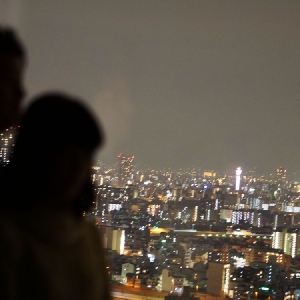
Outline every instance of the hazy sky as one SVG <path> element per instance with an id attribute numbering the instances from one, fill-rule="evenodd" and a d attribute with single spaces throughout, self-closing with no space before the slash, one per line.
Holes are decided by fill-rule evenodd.
<path id="1" fill-rule="evenodd" d="M 300 83 L 300 1 L 257 0 L 206 0 L 62 0 L 0 0 L 0 22 L 16 26 L 28 49 L 29 61 L 26 80 L 27 88 L 30 97 L 42 91 L 53 89 L 63 90 L 82 97 L 102 122 L 107 135 L 107 142 L 99 157 L 105 161 L 115 162 L 119 152 L 136 156 L 136 164 L 154 167 L 201 167 L 205 169 L 233 169 L 239 165 L 245 168 L 255 166 L 264 171 L 272 171 L 280 165 L 291 171 L 300 170 Z"/>

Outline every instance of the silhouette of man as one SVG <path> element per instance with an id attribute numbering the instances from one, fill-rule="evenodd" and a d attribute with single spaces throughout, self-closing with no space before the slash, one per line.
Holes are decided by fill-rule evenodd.
<path id="1" fill-rule="evenodd" d="M 25 61 L 25 51 L 15 32 L 12 29 L 0 26 L 0 133 L 6 129 L 17 125 L 20 117 L 20 109 L 21 103 L 24 97 L 23 80 L 23 76 Z M 0 198 L 1 202 L 0 209 L 0 293 L 0 299 L 16 299 L 17 275 L 15 270 L 18 261 L 14 258 L 19 256 L 19 231 L 10 219 L 3 205 L 6 200 L 3 194 L 3 188 L 1 185 L 0 192 Z M 0 182 L 3 183 L 4 173 L 2 168 L 0 168 Z"/>
<path id="2" fill-rule="evenodd" d="M 15 33 L 12 29 L 0 27 L 0 132 L 6 129 L 17 124 L 20 116 L 20 108 L 21 102 L 24 98 L 23 77 L 25 61 L 25 50 Z"/>
<path id="3" fill-rule="evenodd" d="M 51 237 L 53 228 L 48 231 L 34 218 L 27 217 L 27 211 L 17 210 L 17 206 L 10 198 L 13 189 L 19 190 L 13 183 L 11 189 L 7 191 L 6 182 L 10 179 L 7 175 L 11 167 L 0 169 L 0 299 L 10 300 L 27 299 L 27 295 L 33 295 L 30 299 L 93 299 L 92 295 L 101 295 L 96 299 L 110 299 L 109 290 L 105 273 L 105 266 L 100 239 L 90 230 L 83 231 L 89 224 L 80 223 L 78 232 L 74 228 L 72 237 L 83 240 L 91 236 L 90 243 L 81 243 L 87 254 L 80 249 L 76 252 L 74 247 L 69 247 L 66 252 L 57 242 L 45 237 L 44 245 L 36 236 L 37 232 L 23 229 L 23 224 L 27 228 L 33 224 L 34 228 L 41 230 L 42 237 L 49 233 Z M 24 97 L 23 77 L 25 62 L 25 50 L 12 29 L 0 27 L 0 133 L 10 127 L 17 125 L 20 119 L 20 111 L 21 103 Z M 63 243 L 71 237 L 67 235 L 60 239 Z M 58 267 L 64 266 L 65 273 L 59 271 Z M 63 218 L 62 222 L 67 222 L 69 218 Z M 34 295 L 46 295 L 42 298 L 34 296 Z M 42 284 L 35 284 L 38 278 Z M 66 262 L 71 262 L 68 269 Z M 20 225 L 19 219 L 25 221 Z M 88 164 L 86 172 L 91 168 Z M 45 275 L 37 277 L 40 273 Z M 61 227 L 56 232 L 61 232 Z M 63 280 L 58 280 L 60 275 Z M 80 244 L 74 242 L 75 246 Z M 35 253 L 42 254 L 34 256 Z M 92 252 L 94 258 L 90 257 Z M 72 295 L 70 298 L 65 295 Z M 76 153 L 71 158 L 76 157 Z M 86 289 L 81 289 L 82 285 Z M 64 280 L 68 281 L 65 285 Z M 43 273 L 44 269 L 48 271 Z"/>

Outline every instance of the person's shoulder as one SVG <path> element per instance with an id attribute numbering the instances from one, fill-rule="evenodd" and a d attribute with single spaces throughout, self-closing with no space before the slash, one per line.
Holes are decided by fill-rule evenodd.
<path id="1" fill-rule="evenodd" d="M 11 232 L 17 232 L 18 230 L 18 226 L 16 223 L 14 219 L 13 214 L 10 210 L 5 210 L 7 209 L 0 208 L 0 233 L 2 233 L 9 236 Z"/>
<path id="2" fill-rule="evenodd" d="M 0 213 L 0 251 L 4 254 L 10 257 L 18 257 L 21 255 L 22 247 L 22 234 L 20 229 L 18 225 L 14 220 L 14 219 L 11 214 L 11 212 L 7 212 L 1 208 Z"/>
<path id="3" fill-rule="evenodd" d="M 12 187 L 13 187 L 12 183 L 10 180 L 10 175 L 12 171 L 12 169 L 10 165 L 5 166 L 1 165 L 0 166 L 0 196 L 1 194 L 0 201 L 0 214 L 2 211 L 2 214 L 6 215 L 9 210 L 14 208 L 15 202 L 13 199 Z"/>
<path id="4" fill-rule="evenodd" d="M 90 238 L 93 238 L 97 240 L 100 240 L 101 238 L 100 232 L 96 225 L 93 225 L 95 224 L 89 222 L 84 219 L 80 221 L 83 229 L 87 234 Z"/>

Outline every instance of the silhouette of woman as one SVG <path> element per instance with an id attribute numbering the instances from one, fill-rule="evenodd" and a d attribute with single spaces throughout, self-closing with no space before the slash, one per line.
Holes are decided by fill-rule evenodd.
<path id="1" fill-rule="evenodd" d="M 7 170 L 5 186 L 6 192 L 4 205 L 11 214 L 17 229 L 18 239 L 15 234 L 12 242 L 18 250 L 11 254 L 9 259 L 12 263 L 6 286 L 16 291 L 7 293 L 14 299 L 110 299 L 104 256 L 99 233 L 93 225 L 86 222 L 82 215 L 93 203 L 93 193 L 90 178 L 90 173 L 92 157 L 96 148 L 103 144 L 103 134 L 96 122 L 86 108 L 75 99 L 60 93 L 49 93 L 36 98 L 29 107 L 23 118 L 11 162 Z"/>

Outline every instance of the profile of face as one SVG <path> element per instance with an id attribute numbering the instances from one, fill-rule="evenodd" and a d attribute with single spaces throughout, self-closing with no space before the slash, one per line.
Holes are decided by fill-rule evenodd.
<path id="1" fill-rule="evenodd" d="M 91 163 L 94 151 L 103 141 L 103 136 L 97 123 L 87 109 L 76 99 L 60 93 L 46 93 L 33 100 L 24 114 L 15 147 L 14 152 L 8 171 L 11 175 L 10 182 L 14 182 L 19 178 L 23 179 L 13 197 L 18 198 L 21 192 L 23 197 L 28 194 L 32 199 L 27 205 L 37 205 L 36 207 L 70 209 L 87 206 L 91 199 L 92 192 L 90 179 Z"/>
<path id="2" fill-rule="evenodd" d="M 91 163 L 91 155 L 86 152 L 82 147 L 74 144 L 67 144 L 62 147 L 60 152 L 53 161 L 52 168 L 51 172 L 48 172 L 49 180 L 52 184 L 52 190 L 57 193 L 56 197 L 58 200 L 61 196 L 65 203 L 71 203 L 75 198 L 79 196 L 83 189 L 86 183 L 87 177 L 88 179 L 90 175 Z"/>
<path id="3" fill-rule="evenodd" d="M 0 55 L 0 130 L 8 128 L 11 126 L 17 125 L 20 115 L 20 109 L 21 103 L 24 97 L 23 78 L 23 65 L 22 61 L 18 57 L 10 55 Z"/>

